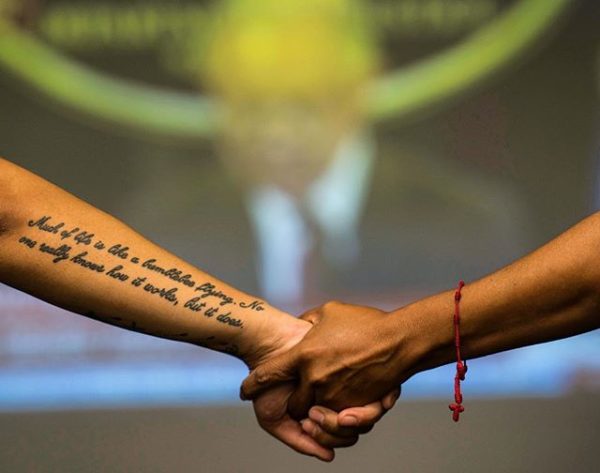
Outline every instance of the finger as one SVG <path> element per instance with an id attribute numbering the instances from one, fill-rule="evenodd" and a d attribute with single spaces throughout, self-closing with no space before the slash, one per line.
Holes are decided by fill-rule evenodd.
<path id="1" fill-rule="evenodd" d="M 316 325 L 320 322 L 321 318 L 321 313 L 320 308 L 314 308 L 305 312 L 297 318 L 306 321 L 312 324 L 312 325 Z"/>
<path id="2" fill-rule="evenodd" d="M 291 417 L 298 420 L 306 418 L 308 414 L 308 411 L 314 403 L 314 391 L 311 384 L 301 381 L 288 400 L 288 412 Z"/>
<path id="3" fill-rule="evenodd" d="M 339 424 L 337 412 L 322 406 L 315 406 L 310 408 L 309 413 L 309 419 L 316 424 L 325 432 L 336 437 L 354 437 L 363 432 L 363 428 L 359 426 L 342 426 Z"/>
<path id="4" fill-rule="evenodd" d="M 292 380 L 296 377 L 297 367 L 299 360 L 298 352 L 293 348 L 287 352 L 274 358 L 270 359 L 253 370 L 243 382 L 240 391 L 240 398 L 243 400 L 249 400 L 254 399 L 260 394 L 269 388 L 281 383 Z"/>
<path id="5" fill-rule="evenodd" d="M 354 407 L 346 409 L 340 412 L 337 417 L 337 422 L 339 426 L 360 429 L 360 433 L 365 433 L 371 430 L 375 423 L 381 419 L 386 410 L 380 401 L 377 401 L 361 407 Z"/>
<path id="6" fill-rule="evenodd" d="M 386 395 L 381 402 L 384 408 L 384 409 L 389 410 L 393 408 L 398 398 L 400 397 L 401 393 L 401 386 Z"/>
<path id="7" fill-rule="evenodd" d="M 304 419 L 301 424 L 304 431 L 323 447 L 334 448 L 347 448 L 357 443 L 359 437 L 357 432 L 351 436 L 341 437 L 332 435 L 324 430 L 316 423 L 310 419 Z"/>
<path id="8" fill-rule="evenodd" d="M 277 423 L 273 424 L 261 425 L 267 432 L 293 449 L 298 452 L 306 455 L 313 456 L 325 462 L 331 462 L 334 458 L 335 454 L 333 450 L 322 445 L 316 440 L 311 437 L 308 433 L 304 432 L 300 423 L 288 417 Z"/>

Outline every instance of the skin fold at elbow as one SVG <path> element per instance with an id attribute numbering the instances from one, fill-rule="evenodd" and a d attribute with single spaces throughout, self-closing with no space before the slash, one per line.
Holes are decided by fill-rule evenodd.
<path id="1" fill-rule="evenodd" d="M 17 223 L 18 196 L 17 193 L 16 177 L 14 174 L 14 167 L 7 161 L 0 157 L 0 238 L 6 237 L 15 227 Z"/>

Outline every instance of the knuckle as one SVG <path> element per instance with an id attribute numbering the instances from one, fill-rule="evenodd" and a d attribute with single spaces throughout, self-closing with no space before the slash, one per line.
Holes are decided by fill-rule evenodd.
<path id="1" fill-rule="evenodd" d="M 311 370 L 307 374 L 306 378 L 308 382 L 312 387 L 317 389 L 323 387 L 327 384 L 327 380 L 324 376 L 319 373 L 315 371 Z"/>
<path id="2" fill-rule="evenodd" d="M 314 431 L 313 432 L 313 437 L 317 442 L 323 446 L 329 447 L 329 448 L 333 447 L 331 439 L 331 437 L 318 426 L 316 426 Z"/>
<path id="3" fill-rule="evenodd" d="M 281 414 L 281 409 L 277 402 L 272 400 L 262 401 L 260 409 L 262 419 L 266 424 L 270 424 L 278 419 Z"/>
<path id="4" fill-rule="evenodd" d="M 326 437 L 326 433 L 323 430 L 319 424 L 314 423 L 312 433 L 313 437 L 318 440 L 322 440 Z"/>
<path id="5" fill-rule="evenodd" d="M 336 416 L 326 415 L 322 423 L 322 426 L 324 430 L 331 434 L 336 434 L 339 430 L 339 426 L 337 425 Z"/>
<path id="6" fill-rule="evenodd" d="M 336 300 L 331 300 L 323 304 L 322 308 L 324 312 L 332 311 L 339 308 L 342 304 L 340 301 Z"/>
<path id="7" fill-rule="evenodd" d="M 254 373 L 254 380 L 255 380 L 257 384 L 261 385 L 265 384 L 268 380 L 268 373 L 262 368 L 257 368 Z"/>
<path id="8" fill-rule="evenodd" d="M 306 321 L 314 324 L 318 320 L 319 316 L 319 314 L 318 310 L 313 309 L 313 310 L 308 311 L 301 315 L 299 318 Z"/>

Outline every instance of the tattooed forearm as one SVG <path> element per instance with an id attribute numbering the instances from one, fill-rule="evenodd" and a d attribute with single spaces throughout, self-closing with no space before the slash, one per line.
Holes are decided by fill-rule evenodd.
<path id="1" fill-rule="evenodd" d="M 179 305 L 180 288 L 176 287 L 166 287 L 153 279 L 164 278 L 183 286 L 182 291 L 193 291 L 182 305 L 187 312 L 193 313 L 231 327 L 243 328 L 244 324 L 242 319 L 233 315 L 234 307 L 260 312 L 264 310 L 264 302 L 258 300 L 248 301 L 236 301 L 234 297 L 210 282 L 197 283 L 192 274 L 170 265 L 161 265 L 157 258 L 141 258 L 132 247 L 121 242 L 112 242 L 96 238 L 95 233 L 78 226 L 72 227 L 61 221 L 54 221 L 53 217 L 45 215 L 28 221 L 28 227 L 40 233 L 20 236 L 19 242 L 27 248 L 49 255 L 53 264 L 72 264 L 97 274 L 102 275 L 120 284 L 127 284 L 144 292 L 162 299 L 174 306 Z M 101 318 L 106 322 L 137 331 L 145 331 L 134 321 L 125 321 L 120 318 Z M 106 258 L 102 254 L 118 260 L 118 264 L 106 265 Z M 86 246 L 85 251 L 72 251 L 76 246 Z M 88 317 L 97 318 L 92 311 Z M 228 347 L 231 352 L 235 349 Z"/>
<path id="2" fill-rule="evenodd" d="M 206 345 L 221 351 L 235 354 L 252 366 L 301 335 L 305 325 L 259 299 L 252 297 L 209 274 L 162 248 L 117 219 L 40 178 L 0 158 L 0 281 L 64 309 L 127 329 L 162 337 Z M 205 222 L 205 227 L 210 228 L 210 222 Z"/>
<path id="3" fill-rule="evenodd" d="M 156 330 L 150 331 L 140 325 L 134 320 L 121 317 L 110 316 L 106 316 L 99 314 L 95 311 L 86 311 L 84 314 L 86 317 L 124 329 L 148 335 L 176 340 L 187 341 L 193 342 L 192 340 L 188 340 L 189 333 L 185 332 L 180 332 L 174 333 L 163 331 L 158 331 Z"/>

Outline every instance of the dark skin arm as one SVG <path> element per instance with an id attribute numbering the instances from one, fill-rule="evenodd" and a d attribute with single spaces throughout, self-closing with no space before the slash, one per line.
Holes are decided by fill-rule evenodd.
<path id="1" fill-rule="evenodd" d="M 314 402 L 337 410 L 375 399 L 419 372 L 455 361 L 453 330 L 454 294 L 452 289 L 388 313 L 372 308 L 333 302 L 313 310 L 310 317 L 314 326 L 299 344 L 285 354 L 270 360 L 253 371 L 243 384 L 243 396 L 251 398 L 264 389 L 284 380 L 299 379 L 298 387 L 290 400 L 290 412 L 300 418 Z M 490 275 L 467 285 L 462 291 L 461 310 L 462 357 L 469 359 L 579 334 L 600 328 L 600 212 L 584 220 L 533 253 Z"/>

